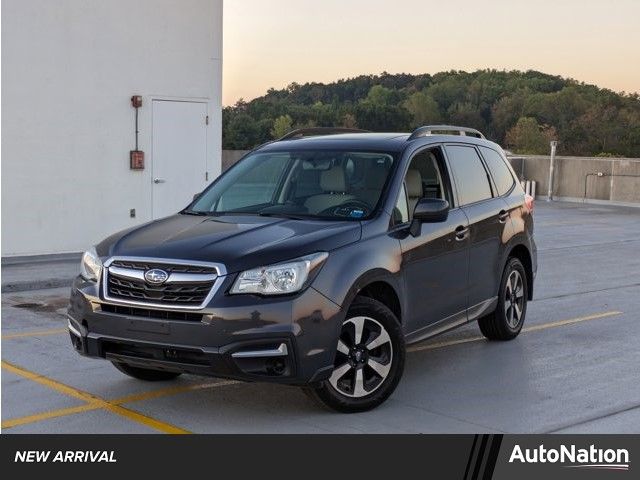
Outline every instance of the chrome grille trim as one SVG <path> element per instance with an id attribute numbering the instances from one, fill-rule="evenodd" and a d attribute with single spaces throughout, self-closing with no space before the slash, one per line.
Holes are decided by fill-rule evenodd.
<path id="1" fill-rule="evenodd" d="M 222 284 L 227 273 L 226 269 L 223 264 L 216 263 L 149 257 L 128 257 L 117 256 L 109 258 L 105 261 L 101 279 L 103 299 L 108 303 L 116 305 L 137 306 L 145 308 L 154 308 L 164 310 L 187 311 L 200 310 L 206 307 Z M 162 285 L 177 285 L 189 283 L 213 283 L 208 293 L 200 305 L 181 305 L 177 303 L 160 303 L 141 299 L 137 300 L 111 297 L 109 293 L 109 275 L 119 278 L 144 282 L 144 276 L 145 270 L 136 268 L 126 268 L 119 266 L 111 266 L 115 261 L 120 265 L 130 263 L 156 264 L 167 267 L 174 266 L 198 267 L 209 270 L 213 269 L 218 274 L 206 273 L 193 273 L 171 272 L 167 281 Z"/>
<path id="2" fill-rule="evenodd" d="M 168 279 L 162 284 L 184 283 L 212 282 L 219 276 L 215 274 L 204 274 L 182 273 L 170 273 Z M 109 273 L 115 276 L 130 279 L 141 281 L 145 281 L 144 275 L 145 270 L 131 269 L 114 266 L 110 266 L 109 269 Z"/>

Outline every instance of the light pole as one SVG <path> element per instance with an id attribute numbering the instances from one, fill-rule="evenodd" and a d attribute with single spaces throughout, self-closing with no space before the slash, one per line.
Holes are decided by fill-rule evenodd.
<path id="1" fill-rule="evenodd" d="M 558 142 L 556 141 L 551 141 L 550 144 L 551 149 L 550 160 L 549 174 L 548 191 L 547 200 L 548 202 L 552 201 L 554 176 L 555 160 L 556 151 Z"/>

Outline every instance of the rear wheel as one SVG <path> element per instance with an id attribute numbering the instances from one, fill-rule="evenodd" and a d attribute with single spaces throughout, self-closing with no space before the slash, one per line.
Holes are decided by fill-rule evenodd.
<path id="1" fill-rule="evenodd" d="M 306 392 L 326 406 L 338 411 L 347 413 L 366 411 L 374 408 L 386 400 L 395 389 L 402 375 L 405 355 L 404 338 L 397 318 L 384 304 L 367 297 L 357 297 L 349 310 L 338 341 L 333 373 L 330 378 L 313 387 L 307 387 Z"/>
<path id="2" fill-rule="evenodd" d="M 505 267 L 502 278 L 498 298 L 498 304 L 495 312 L 480 319 L 479 326 L 482 333 L 486 338 L 493 340 L 510 340 L 516 337 L 521 331 L 525 318 L 527 306 L 528 290 L 526 271 L 518 258 L 510 258 Z"/>
<path id="3" fill-rule="evenodd" d="M 178 372 L 175 372 L 156 370 L 134 367 L 125 363 L 112 361 L 112 364 L 120 371 L 125 374 L 138 380 L 151 381 L 164 381 L 173 380 L 182 374 Z"/>

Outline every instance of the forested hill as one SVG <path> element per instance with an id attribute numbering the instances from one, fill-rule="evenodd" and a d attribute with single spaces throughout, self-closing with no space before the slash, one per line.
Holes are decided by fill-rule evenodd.
<path id="1" fill-rule="evenodd" d="M 516 152 L 523 153 L 548 153 L 550 139 L 559 139 L 559 153 L 570 155 L 591 155 L 640 157 L 640 95 L 620 94 L 572 80 L 537 72 L 481 70 L 471 73 L 456 71 L 417 75 L 384 73 L 378 76 L 361 76 L 328 84 L 317 83 L 293 84 L 282 90 L 270 89 L 266 95 L 247 102 L 241 101 L 223 110 L 223 149 L 248 149 L 282 135 L 291 129 L 312 126 L 336 126 L 355 127 L 375 131 L 391 131 L 408 132 L 421 125 L 445 123 L 478 128 L 489 138 Z"/>

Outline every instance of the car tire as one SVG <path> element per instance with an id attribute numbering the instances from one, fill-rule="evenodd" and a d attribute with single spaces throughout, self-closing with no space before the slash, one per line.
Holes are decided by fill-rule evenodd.
<path id="1" fill-rule="evenodd" d="M 521 330 L 525 319 L 527 306 L 528 292 L 527 276 L 524 266 L 518 258 L 510 257 L 503 272 L 498 297 L 498 304 L 494 312 L 479 319 L 478 323 L 482 334 L 488 339 L 505 341 L 517 337 Z"/>
<path id="2" fill-rule="evenodd" d="M 174 372 L 141 368 L 132 366 L 125 363 L 112 361 L 112 364 L 121 372 L 129 376 L 139 380 L 154 382 L 157 381 L 164 381 L 173 380 L 182 374 L 178 372 Z"/>
<path id="3" fill-rule="evenodd" d="M 405 347 L 404 338 L 400 324 L 393 312 L 379 301 L 366 297 L 356 297 L 347 314 L 339 337 L 333 373 L 330 378 L 310 387 L 305 388 L 306 393 L 324 406 L 336 411 L 346 413 L 362 412 L 373 409 L 385 401 L 393 392 L 402 376 L 405 358 Z"/>

